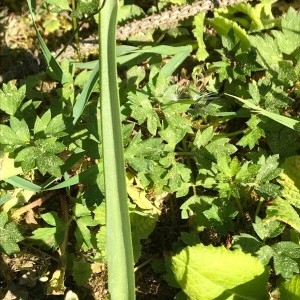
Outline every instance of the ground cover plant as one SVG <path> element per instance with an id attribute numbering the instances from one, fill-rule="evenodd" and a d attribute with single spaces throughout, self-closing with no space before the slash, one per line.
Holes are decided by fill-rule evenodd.
<path id="1" fill-rule="evenodd" d="M 0 297 L 6 299 L 296 299 L 300 297 L 300 246 L 299 242 L 300 220 L 299 131 L 300 19 L 297 4 L 264 0 L 255 2 L 223 1 L 216 7 L 208 1 L 163 1 L 153 2 L 84 1 L 73 2 L 49 0 L 33 2 L 29 0 L 18 7 L 8 1 L 5 12 L 19 18 L 11 28 L 5 13 L 0 15 L 0 26 L 5 44 L 1 44 L 0 135 Z M 158 28 L 152 20 L 160 20 L 162 11 L 171 11 L 170 18 Z M 17 23 L 28 25 L 28 33 L 18 29 Z M 71 42 L 77 50 L 69 54 Z M 158 13 L 148 19 L 142 18 L 154 12 Z M 99 50 L 86 44 L 99 44 Z M 133 34 L 126 36 L 131 27 Z"/>

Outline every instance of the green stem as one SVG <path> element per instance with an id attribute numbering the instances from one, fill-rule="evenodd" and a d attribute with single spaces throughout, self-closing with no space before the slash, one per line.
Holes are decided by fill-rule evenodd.
<path id="1" fill-rule="evenodd" d="M 73 30 L 75 34 L 74 36 L 77 50 L 77 52 L 79 60 L 81 60 L 80 46 L 79 39 L 78 26 L 76 17 L 72 16 L 72 22 Z M 76 0 L 72 0 L 71 5 L 72 3 L 72 10 L 74 11 L 76 8 Z"/>
<path id="2" fill-rule="evenodd" d="M 115 42 L 116 31 L 118 0 L 104 0 L 99 13 L 99 43 L 100 85 L 100 119 L 97 126 L 101 129 L 102 143 L 103 151 L 99 150 L 100 157 L 103 154 L 106 207 L 106 225 L 107 227 L 106 246 L 108 273 L 108 286 L 111 300 L 130 300 L 135 299 L 135 290 L 134 267 L 131 233 L 126 188 L 125 169 L 121 128 L 119 95 L 118 90 L 116 64 L 116 40 Z"/>

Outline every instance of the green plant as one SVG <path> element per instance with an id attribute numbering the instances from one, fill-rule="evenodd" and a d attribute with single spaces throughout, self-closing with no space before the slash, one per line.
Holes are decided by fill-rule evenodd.
<path id="1" fill-rule="evenodd" d="M 38 29 L 38 23 L 34 22 L 39 42 L 48 67 L 47 72 L 26 78 L 21 85 L 11 82 L 3 85 L 0 91 L 0 198 L 2 226 L 0 244 L 1 251 L 8 255 L 37 249 L 52 257 L 53 264 L 46 288 L 48 294 L 64 294 L 70 277 L 81 287 L 97 276 L 95 264 L 108 265 L 108 285 L 111 299 L 135 299 L 135 271 L 143 273 L 143 268 L 151 262 L 154 268 L 169 285 L 178 289 L 177 299 L 268 299 L 268 294 L 281 294 L 281 299 L 299 298 L 299 233 L 300 229 L 299 128 L 297 110 L 299 94 L 299 15 L 292 7 L 281 18 L 274 18 L 271 9 L 272 1 L 263 1 L 255 5 L 243 3 L 217 9 L 208 17 L 202 13 L 174 28 L 148 32 L 142 45 L 136 37 L 115 46 L 117 1 L 107 1 L 99 9 L 100 61 L 86 62 L 54 59 Z M 95 13 L 98 5 L 87 6 L 85 1 L 80 1 L 71 16 L 79 18 Z M 141 13 L 141 8 L 123 5 L 118 19 L 125 20 Z M 45 1 L 56 8 L 56 13 L 69 8 L 67 2 Z M 42 94 L 40 80 L 55 83 L 56 88 Z M 32 1 L 27 1 L 34 20 L 35 12 Z"/>

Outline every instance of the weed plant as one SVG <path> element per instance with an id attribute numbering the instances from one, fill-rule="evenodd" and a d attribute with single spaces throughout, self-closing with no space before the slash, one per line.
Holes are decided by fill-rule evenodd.
<path id="1" fill-rule="evenodd" d="M 106 1 L 98 8 L 98 1 L 80 1 L 72 12 L 67 1 L 45 0 L 44 7 L 58 14 L 69 10 L 75 20 L 98 13 L 100 42 L 99 61 L 79 63 L 71 59 L 60 60 L 51 54 L 35 22 L 36 12 L 33 1 L 28 0 L 28 6 L 48 68 L 46 72 L 28 77 L 21 81 L 4 83 L 0 91 L 0 223 L 0 250 L 6 259 L 34 250 L 53 259 L 54 264 L 34 265 L 36 279 L 46 278 L 45 293 L 49 295 L 62 295 L 70 288 L 67 278 L 71 277 L 77 287 L 84 286 L 97 276 L 96 266 L 108 266 L 108 286 L 111 299 L 135 299 L 134 266 L 141 271 L 147 263 L 177 292 L 176 299 L 300 299 L 299 259 L 300 205 L 300 142 L 299 138 L 300 14 L 293 8 L 275 18 L 272 13 L 273 0 L 238 4 L 216 9 L 209 15 L 201 13 L 174 28 L 146 32 L 115 45 L 117 19 L 127 20 L 143 11 L 135 5 L 118 5 L 118 1 Z M 143 246 L 158 225 L 162 214 L 174 202 L 180 210 L 178 237 L 162 257 L 163 249 L 158 249 L 155 257 L 143 259 Z M 42 92 L 41 84 L 47 82 L 56 85 L 48 94 Z M 26 268 L 20 264 L 18 271 L 23 274 Z M 158 1 L 158 8 L 162 7 L 167 1 Z"/>

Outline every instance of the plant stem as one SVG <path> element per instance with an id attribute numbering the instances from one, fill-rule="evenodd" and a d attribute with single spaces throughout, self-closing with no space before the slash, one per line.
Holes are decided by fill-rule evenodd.
<path id="1" fill-rule="evenodd" d="M 106 225 L 107 227 L 106 246 L 108 273 L 108 286 L 111 300 L 130 300 L 135 299 L 135 290 L 134 267 L 132 244 L 131 232 L 127 199 L 124 158 L 120 114 L 120 106 L 117 79 L 116 62 L 116 37 L 117 10 L 118 0 L 105 0 L 101 7 L 99 15 L 99 36 L 101 41 L 99 45 L 100 83 L 100 119 L 98 123 L 98 128 L 101 128 L 102 144 L 103 151 L 99 148 L 99 155 L 103 155 L 106 208 Z"/>

